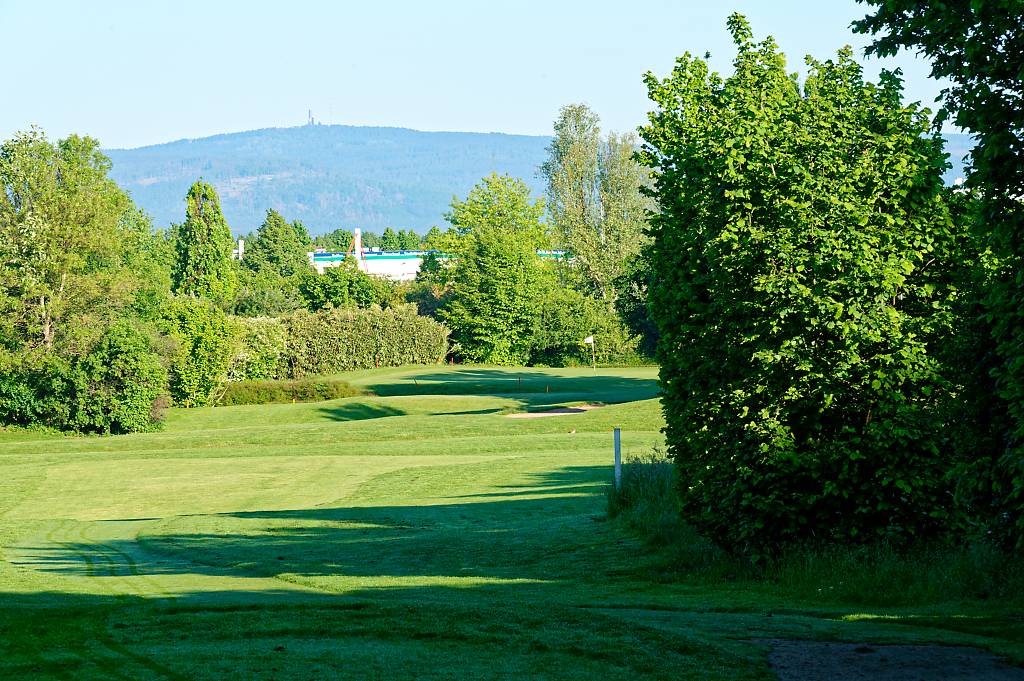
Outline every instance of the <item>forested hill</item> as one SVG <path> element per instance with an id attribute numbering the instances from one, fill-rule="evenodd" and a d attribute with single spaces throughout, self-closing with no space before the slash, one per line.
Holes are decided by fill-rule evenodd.
<path id="1" fill-rule="evenodd" d="M 424 233 L 433 224 L 441 225 L 453 195 L 464 197 L 476 182 L 492 172 L 505 173 L 524 179 L 539 197 L 543 186 L 537 175 L 550 137 L 456 132 L 421 132 L 408 129 L 330 125 L 309 125 L 299 127 L 262 129 L 124 150 L 106 150 L 113 162 L 112 176 L 161 226 L 184 220 L 184 198 L 190 185 L 201 177 L 213 184 L 220 195 L 225 215 L 234 233 L 246 233 L 261 224 L 267 208 L 274 208 L 290 219 L 301 219 L 313 235 L 342 227 L 359 227 L 380 231 L 383 227 L 412 228 Z"/>
<path id="2" fill-rule="evenodd" d="M 274 208 L 290 219 L 301 219 L 313 235 L 341 227 L 380 230 L 388 226 L 425 232 L 433 224 L 443 225 L 443 218 L 453 195 L 464 196 L 478 180 L 491 172 L 507 173 L 525 180 L 539 197 L 543 190 L 538 174 L 550 137 L 494 133 L 424 132 L 409 129 L 328 125 L 309 125 L 300 127 L 263 129 L 125 150 L 107 150 L 114 164 L 112 176 L 162 226 L 183 220 L 185 195 L 192 182 L 201 177 L 213 183 L 220 194 L 223 210 L 234 232 L 241 234 L 257 228 L 268 208 Z M 946 135 L 954 169 L 947 173 L 947 182 L 963 174 L 960 161 L 970 144 L 966 135 Z"/>

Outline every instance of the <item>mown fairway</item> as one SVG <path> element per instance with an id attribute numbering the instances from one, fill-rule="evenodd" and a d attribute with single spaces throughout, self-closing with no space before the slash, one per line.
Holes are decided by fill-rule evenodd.
<path id="1" fill-rule="evenodd" d="M 643 453 L 661 442 L 654 369 L 507 370 L 441 367 L 365 372 L 349 377 L 379 395 L 320 403 L 176 411 L 162 433 L 106 438 L 67 438 L 0 432 L 0 678 L 120 679 L 521 678 L 771 678 L 759 638 L 783 637 L 974 643 L 1013 653 L 1009 632 L 955 633 L 933 619 L 884 620 L 873 610 L 793 597 L 768 585 L 731 584 L 727 575 L 666 578 L 639 542 L 605 519 L 605 487 L 610 477 L 611 429 L 622 427 L 625 453 Z M 617 403 L 586 413 L 534 419 L 509 419 L 505 413 L 586 402 Z M 944 607 L 909 614 L 941 615 Z"/>

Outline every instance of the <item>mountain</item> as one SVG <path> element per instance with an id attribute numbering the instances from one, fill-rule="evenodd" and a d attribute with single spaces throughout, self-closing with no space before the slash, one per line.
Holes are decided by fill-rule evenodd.
<path id="1" fill-rule="evenodd" d="M 545 158 L 549 137 L 493 133 L 425 132 L 399 128 L 310 125 L 288 128 L 273 128 L 184 140 L 133 149 L 106 150 L 113 162 L 112 176 L 162 227 L 184 219 L 184 198 L 190 185 L 200 177 L 217 187 L 228 223 L 238 235 L 255 229 L 262 221 L 267 208 L 274 208 L 290 220 L 299 218 L 314 235 L 341 227 L 380 230 L 388 226 L 426 231 L 433 224 L 441 225 L 453 195 L 462 197 L 483 177 L 495 171 L 524 179 L 538 197 L 544 190 L 537 170 Z M 953 169 L 946 173 L 947 184 L 964 175 L 960 160 L 972 146 L 968 135 L 945 135 Z"/>
<path id="2" fill-rule="evenodd" d="M 408 129 L 330 125 L 308 125 L 289 128 L 273 128 L 184 140 L 133 149 L 106 149 L 113 163 L 112 176 L 161 226 L 184 220 L 184 199 L 190 185 L 201 177 L 216 186 L 228 223 L 237 234 L 253 230 L 263 221 L 266 209 L 273 208 L 290 220 L 299 218 L 314 235 L 341 227 L 380 230 L 388 226 L 426 231 L 431 225 L 442 225 L 453 194 L 462 197 L 483 177 L 495 171 L 524 179 L 538 197 L 544 192 L 537 170 L 545 158 L 549 137 L 493 133 L 423 132 Z"/>

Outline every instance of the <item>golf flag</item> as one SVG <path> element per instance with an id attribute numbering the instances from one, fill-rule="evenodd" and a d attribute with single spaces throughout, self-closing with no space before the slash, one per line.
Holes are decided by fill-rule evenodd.
<path id="1" fill-rule="evenodd" d="M 592 335 L 587 337 L 583 340 L 583 343 L 588 344 L 593 344 L 594 342 L 594 338 Z"/>

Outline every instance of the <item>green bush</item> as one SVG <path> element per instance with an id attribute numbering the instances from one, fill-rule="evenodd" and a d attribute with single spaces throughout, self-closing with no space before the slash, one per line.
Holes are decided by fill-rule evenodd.
<path id="1" fill-rule="evenodd" d="M 301 311 L 285 319 L 288 332 L 288 364 L 290 375 L 295 378 L 336 373 L 356 369 L 413 364 L 433 364 L 443 360 L 448 350 L 448 329 L 440 323 L 417 314 L 414 306 L 404 305 L 385 309 L 376 306 L 366 309 L 327 309 L 312 313 Z"/>
<path id="2" fill-rule="evenodd" d="M 322 401 L 360 395 L 362 391 L 341 380 L 327 379 L 299 379 L 297 380 L 277 380 L 232 382 L 227 385 L 218 402 L 219 406 Z"/>
<path id="3" fill-rule="evenodd" d="M 652 217 L 654 279 L 650 309 L 660 330 L 659 354 L 668 446 L 679 470 L 682 510 L 690 523 L 729 551 L 755 556 L 771 554 L 788 541 L 907 541 L 945 529 L 952 495 L 946 471 L 956 466 L 944 450 L 945 406 L 953 396 L 934 351 L 949 342 L 955 289 L 945 280 L 954 230 L 941 195 L 944 161 L 941 140 L 928 136 L 930 121 L 916 105 L 902 106 L 900 80 L 884 75 L 879 86 L 865 82 L 848 49 L 833 62 L 812 62 L 803 90 L 789 75 L 773 42 L 755 43 L 743 18 L 733 15 L 729 23 L 739 49 L 734 75 L 724 80 L 711 73 L 705 60 L 684 56 L 665 82 L 648 75 L 648 87 L 657 109 L 644 133 L 646 162 L 653 167 L 661 212 Z"/>
<path id="4" fill-rule="evenodd" d="M 7 365 L 0 374 L 0 422 L 6 425 L 16 425 L 26 427 L 43 427 L 64 430 L 70 429 L 74 417 L 75 385 L 74 367 L 72 361 L 53 354 L 39 356 L 21 357 L 18 362 Z"/>
<path id="5" fill-rule="evenodd" d="M 280 318 L 238 317 L 231 319 L 236 330 L 235 347 L 227 377 L 230 382 L 264 380 L 281 378 L 287 371 L 287 328 Z"/>
<path id="6" fill-rule="evenodd" d="M 379 277 L 373 277 L 356 268 L 354 261 L 346 260 L 340 266 L 326 269 L 322 274 L 311 272 L 302 276 L 299 282 L 299 291 L 306 303 L 307 308 L 314 311 L 330 308 L 367 308 L 373 305 L 387 306 L 403 297 L 394 283 Z"/>
<path id="7" fill-rule="evenodd" d="M 117 322 L 105 331 L 96 346 L 82 358 L 66 358 L 53 354 L 22 358 L 20 365 L 8 367 L 0 373 L 0 423 L 30 427 L 40 427 L 91 433 L 122 433 L 150 431 L 158 427 L 162 414 L 159 407 L 164 396 L 167 373 L 158 355 L 153 352 L 149 336 L 128 322 Z"/>
<path id="8" fill-rule="evenodd" d="M 237 329 L 224 312 L 207 301 L 189 296 L 179 296 L 169 303 L 164 312 L 162 322 L 164 332 L 177 341 L 178 348 L 170 369 L 170 394 L 178 405 L 186 407 L 204 406 L 214 402 L 215 393 L 226 381 L 236 340 Z"/>
<path id="9" fill-rule="evenodd" d="M 150 431 L 158 426 L 161 414 L 153 407 L 163 394 L 167 378 L 167 371 L 153 352 L 148 335 L 126 322 L 117 322 L 105 333 L 97 347 L 79 362 L 74 373 L 76 380 L 73 425 L 75 430 L 104 433 L 125 433 Z"/>
<path id="10" fill-rule="evenodd" d="M 541 303 L 533 338 L 530 359 L 530 365 L 563 366 L 589 365 L 593 359 L 591 347 L 583 342 L 586 337 L 593 336 L 596 361 L 602 364 L 617 363 L 624 360 L 628 363 L 635 362 L 636 340 L 631 337 L 615 313 L 611 311 L 602 303 L 573 289 L 556 287 L 549 290 Z"/>

